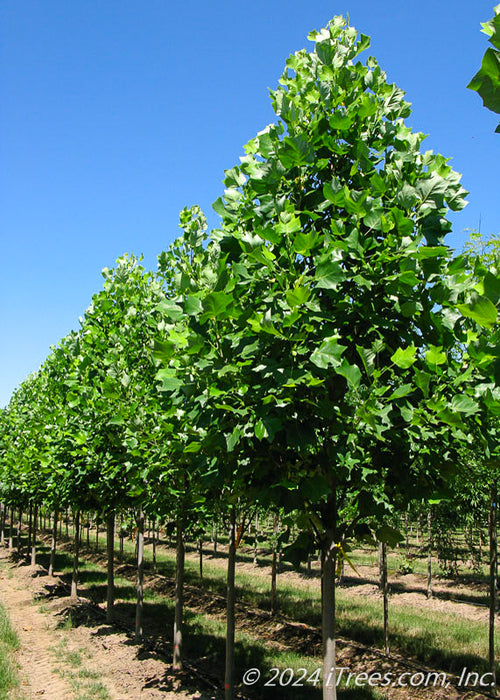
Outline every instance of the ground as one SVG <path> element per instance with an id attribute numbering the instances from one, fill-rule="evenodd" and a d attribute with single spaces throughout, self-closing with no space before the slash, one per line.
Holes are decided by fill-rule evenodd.
<path id="1" fill-rule="evenodd" d="M 143 651 L 133 643 L 129 634 L 102 624 L 97 626 L 83 625 L 68 627 L 66 613 L 71 604 L 68 596 L 47 597 L 47 591 L 60 585 L 59 579 L 45 576 L 41 567 L 21 566 L 11 561 L 8 549 L 0 548 L 0 599 L 20 640 L 17 660 L 20 667 L 21 686 L 10 700 L 31 700 L 42 696 L 48 700 L 131 700 L 137 698 L 171 700 L 207 700 L 217 697 L 206 690 L 191 692 L 175 688 L 179 681 L 169 675 L 165 662 Z M 79 612 L 85 616 L 88 612 L 88 604 L 81 603 Z"/>
<path id="2" fill-rule="evenodd" d="M 41 566 L 28 566 L 5 548 L 0 548 L 0 598 L 19 637 L 18 663 L 20 668 L 21 686 L 9 700 L 29 700 L 43 696 L 50 700 L 124 700 L 135 698 L 173 700 L 215 700 L 221 696 L 214 679 L 201 663 L 195 668 L 188 664 L 185 674 L 173 674 L 161 643 L 151 636 L 140 647 L 133 642 L 130 619 L 118 620 L 118 627 L 106 625 L 103 609 L 83 596 L 77 605 L 72 605 L 63 581 L 56 577 L 49 577 Z M 428 600 L 425 595 L 425 577 L 417 574 L 402 575 L 392 572 L 390 606 L 410 604 L 430 611 L 452 612 L 466 619 L 487 622 L 488 608 L 474 603 L 475 587 L 444 580 L 434 581 L 435 598 Z M 247 629 L 268 645 L 310 655 L 320 653 L 321 641 L 318 629 L 280 617 L 271 620 L 266 611 L 239 604 L 237 608 L 237 626 L 241 631 Z M 338 664 L 356 672 L 401 673 L 434 670 L 394 652 L 389 659 L 379 650 L 338 637 Z M 382 696 L 397 700 L 420 698 L 472 699 L 489 697 L 480 693 L 455 689 L 453 679 L 449 688 L 417 689 L 392 688 L 383 692 Z M 223 617 L 225 604 L 223 597 L 193 586 L 186 586 L 185 607 L 216 619 Z M 371 582 L 377 577 L 374 566 L 358 566 L 358 576 L 348 576 L 345 589 L 349 595 L 379 597 L 378 587 Z M 149 588 L 167 594 L 173 593 L 173 580 L 150 572 L 145 582 Z M 279 576 L 295 587 L 315 585 L 313 581 L 291 570 Z M 251 562 L 239 562 L 238 567 L 256 576 L 269 576 L 268 566 L 255 567 Z M 123 565 L 117 568 L 121 575 L 131 579 L 135 577 L 134 566 Z M 290 689 L 290 698 L 301 697 Z M 188 553 L 188 559 L 197 557 L 195 553 Z M 224 566 L 224 560 L 211 560 Z"/>

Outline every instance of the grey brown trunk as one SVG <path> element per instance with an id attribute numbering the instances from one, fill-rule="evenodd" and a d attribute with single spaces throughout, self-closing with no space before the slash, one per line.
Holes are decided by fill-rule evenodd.
<path id="1" fill-rule="evenodd" d="M 80 540 L 79 536 L 80 532 L 80 511 L 77 509 L 74 519 L 74 546 L 73 567 L 71 589 L 71 597 L 72 601 L 76 601 L 78 597 L 78 577 L 79 555 L 79 544 Z"/>
<path id="2" fill-rule="evenodd" d="M 36 505 L 34 506 L 33 529 L 32 537 L 31 560 L 31 565 L 35 567 L 36 561 L 36 544 L 37 526 L 38 506 Z"/>
<path id="3" fill-rule="evenodd" d="M 335 608 L 335 581 L 337 550 L 335 540 L 334 529 L 329 529 L 326 534 L 326 539 L 323 552 L 322 581 L 322 629 L 323 651 L 323 700 L 336 700 L 337 696 L 336 685 L 336 643 L 335 639 L 336 633 Z"/>
<path id="4" fill-rule="evenodd" d="M 432 511 L 430 505 L 429 507 L 427 518 L 428 540 L 428 550 L 427 573 L 427 593 L 426 591 L 427 598 L 432 598 Z"/>
<path id="5" fill-rule="evenodd" d="M 174 624 L 174 635 L 173 670 L 180 670 L 183 668 L 182 657 L 182 633 L 183 601 L 184 570 L 185 554 L 183 523 L 182 516 L 179 516 L 177 523 L 176 563 L 175 609 Z"/>
<path id="6" fill-rule="evenodd" d="M 497 695 L 496 663 L 495 658 L 495 618 L 497 607 L 497 575 L 498 557 L 497 534 L 497 499 L 498 497 L 497 482 L 494 478 L 491 489 L 491 498 L 489 524 L 490 546 L 490 594 L 489 617 L 489 669 L 493 679 L 491 686 L 491 692 L 495 698 Z"/>
<path id="7" fill-rule="evenodd" d="M 385 654 L 389 656 L 389 645 L 388 622 L 388 585 L 387 562 L 387 545 L 381 541 L 379 544 L 380 580 L 380 587 L 383 597 L 383 611 L 384 633 L 384 640 Z"/>
<path id="8" fill-rule="evenodd" d="M 136 614 L 135 623 L 135 638 L 136 642 L 142 641 L 143 635 L 143 589 L 144 567 L 144 515 L 141 507 L 138 515 L 137 524 L 137 584 L 136 588 L 137 592 Z"/>
<path id="9" fill-rule="evenodd" d="M 106 546 L 107 552 L 107 597 L 106 620 L 108 624 L 113 622 L 114 614 L 114 538 L 115 516 L 114 512 L 107 515 L 107 542 Z"/>
<path id="10" fill-rule="evenodd" d="M 225 671 L 225 700 L 233 700 L 234 696 L 235 674 L 234 662 L 235 626 L 235 574 L 236 552 L 236 522 L 235 509 L 231 507 L 230 519 L 227 582 L 226 621 L 226 648 Z"/>
<path id="11" fill-rule="evenodd" d="M 51 546 L 50 559 L 49 564 L 49 568 L 48 572 L 49 576 L 53 576 L 55 565 L 55 561 L 57 541 L 58 512 L 57 509 L 54 512 L 53 520 L 53 524 Z"/>

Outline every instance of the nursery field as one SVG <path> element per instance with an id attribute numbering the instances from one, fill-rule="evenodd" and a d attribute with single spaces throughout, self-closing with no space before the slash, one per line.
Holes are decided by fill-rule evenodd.
<path id="1" fill-rule="evenodd" d="M 315 49 L 292 54 L 270 99 L 276 119 L 247 143 L 237 165 L 224 171 L 224 190 L 213 205 L 221 225 L 212 229 L 198 205 L 180 210 L 180 236 L 158 255 L 156 272 L 143 268 L 141 257 L 126 253 L 102 273 L 104 282 L 74 329 L 52 347 L 42 366 L 21 383 L 0 416 L 0 699 L 98 700 L 136 698 L 355 699 L 498 698 L 498 504 L 500 462 L 500 238 L 473 232 L 460 255 L 445 244 L 453 213 L 464 209 L 467 193 L 445 156 L 421 148 L 425 135 L 405 125 L 412 106 L 372 56 L 359 60 L 371 42 L 339 15 L 309 37 Z M 471 85 L 495 111 L 500 102 L 500 5 L 483 29 L 493 43 Z"/>
<path id="2" fill-rule="evenodd" d="M 121 561 L 115 561 L 115 623 L 109 626 L 105 620 L 106 578 L 105 533 L 97 535 L 93 525 L 82 535 L 79 596 L 76 602 L 69 597 L 73 564 L 72 541 L 62 534 L 53 577 L 47 575 L 50 553 L 48 532 L 42 534 L 35 566 L 8 544 L 9 529 L 0 556 L 0 598 L 13 627 L 4 635 L 2 661 L 8 670 L 0 678 L 1 698 L 51 697 L 77 700 L 119 698 L 223 698 L 227 542 L 208 542 L 187 544 L 185 570 L 184 670 L 172 671 L 175 572 L 175 551 L 162 532 L 153 550 L 151 540 L 146 539 L 144 582 L 144 640 L 137 644 L 134 639 L 136 585 L 135 544 L 129 536 L 122 541 Z M 455 577 L 444 576 L 435 557 L 432 597 L 427 598 L 427 553 L 413 536 L 407 544 L 388 552 L 390 654 L 384 653 L 383 606 L 380 592 L 378 551 L 368 548 L 352 551 L 337 591 L 337 666 L 346 670 L 339 677 L 339 698 L 491 698 L 480 682 L 488 672 L 488 567 L 460 570 Z M 263 540 L 258 548 L 243 541 L 238 549 L 236 569 L 236 676 L 237 698 L 316 698 L 321 694 L 313 672 L 321 665 L 320 564 L 313 559 L 298 572 L 283 560 L 277 578 L 275 612 L 271 614 L 271 546 Z M 245 685 L 244 672 L 258 668 L 262 679 L 252 685 Z M 23 527 L 19 544 L 25 552 L 27 533 Z M 13 539 L 17 545 L 17 527 Z"/>

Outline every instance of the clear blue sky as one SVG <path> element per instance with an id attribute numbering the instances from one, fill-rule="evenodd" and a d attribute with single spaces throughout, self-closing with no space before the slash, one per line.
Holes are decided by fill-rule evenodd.
<path id="1" fill-rule="evenodd" d="M 348 13 L 355 28 L 372 37 L 371 53 L 414 104 L 409 125 L 428 134 L 427 147 L 450 157 L 470 194 L 468 207 L 454 218 L 455 231 L 448 239 L 451 246 L 461 248 L 468 229 L 480 225 L 484 234 L 500 232 L 498 177 L 500 135 L 493 133 L 498 120 L 465 85 L 478 68 L 488 42 L 479 25 L 493 15 L 494 2 L 459 0 L 452 2 L 393 0 L 304 0 L 235 2 L 169 2 L 165 0 L 85 0 L 3 0 L 0 10 L 1 69 L 0 74 L 0 144 L 3 167 L 0 177 L 0 232 L 3 261 L 0 279 L 0 406 L 5 405 L 13 389 L 46 358 L 50 346 L 78 325 L 78 319 L 101 286 L 100 268 L 112 265 L 123 252 L 144 253 L 146 266 L 156 269 L 156 257 L 178 234 L 178 213 L 185 205 L 200 204 L 214 226 L 218 221 L 210 205 L 222 192 L 223 171 L 237 163 L 244 144 L 273 119 L 267 88 L 276 86 L 287 55 L 307 45 L 307 32 L 323 27 L 333 15 Z"/>

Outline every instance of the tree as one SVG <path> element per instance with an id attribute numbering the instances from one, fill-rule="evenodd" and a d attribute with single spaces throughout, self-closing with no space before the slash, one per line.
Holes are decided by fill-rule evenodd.
<path id="1" fill-rule="evenodd" d="M 442 156 L 419 152 L 424 137 L 403 125 L 411 110 L 397 86 L 389 85 L 374 58 L 364 65 L 356 59 L 370 41 L 336 17 L 327 28 L 310 36 L 316 43 L 314 52 L 300 51 L 289 59 L 278 89 L 270 94 L 279 122 L 264 129 L 248 144 L 240 165 L 226 172 L 226 194 L 213 205 L 222 218 L 222 230 L 212 232 L 206 251 L 212 262 L 203 289 L 193 289 L 184 281 L 172 310 L 190 326 L 181 339 L 173 335 L 163 360 L 171 365 L 190 355 L 192 368 L 187 392 L 200 368 L 206 387 L 198 420 L 217 429 L 206 434 L 220 450 L 219 464 L 232 465 L 258 501 L 264 491 L 288 510 L 300 507 L 302 529 L 309 530 L 323 553 L 324 698 L 334 698 L 335 635 L 334 584 L 338 546 L 366 517 L 386 514 L 406 488 L 439 486 L 443 459 L 436 460 L 435 447 L 445 444 L 451 458 L 450 416 L 461 416 L 458 401 L 449 409 L 448 385 L 454 370 L 454 334 L 442 310 L 457 291 L 446 280 L 450 254 L 442 240 L 451 227 L 445 216 L 448 209 L 460 210 L 465 204 L 459 179 Z M 338 518 L 348 505 L 354 517 L 347 523 Z M 424 470 L 414 457 L 419 451 L 428 462 Z"/>
<path id="2" fill-rule="evenodd" d="M 467 87 L 472 90 L 477 91 L 483 101 L 483 105 L 495 113 L 500 113 L 500 4 L 494 8 L 494 17 L 486 23 L 482 23 L 482 31 L 488 36 L 493 48 L 489 47 L 486 51 L 483 58 L 481 68 L 472 79 Z M 500 122 L 496 129 L 496 133 L 500 133 Z"/>

